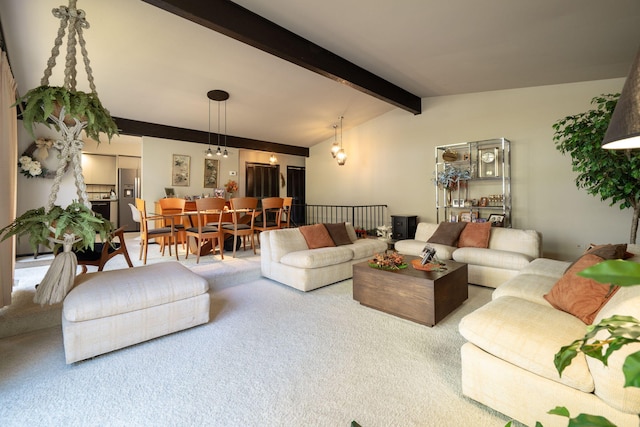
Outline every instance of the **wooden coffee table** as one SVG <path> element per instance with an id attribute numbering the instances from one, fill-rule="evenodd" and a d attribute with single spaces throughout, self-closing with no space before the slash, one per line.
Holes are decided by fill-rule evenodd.
<path id="1" fill-rule="evenodd" d="M 467 264 L 450 261 L 446 261 L 446 270 L 439 272 L 429 272 L 418 270 L 412 267 L 411 260 L 418 257 L 405 256 L 405 261 L 410 265 L 405 269 L 390 272 L 370 267 L 368 262 L 360 263 L 353 265 L 353 298 L 363 305 L 428 326 L 433 326 L 462 304 L 468 297 Z"/>

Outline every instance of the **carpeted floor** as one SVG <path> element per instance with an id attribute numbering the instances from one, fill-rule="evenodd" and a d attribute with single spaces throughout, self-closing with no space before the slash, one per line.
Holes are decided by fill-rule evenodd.
<path id="1" fill-rule="evenodd" d="M 490 300 L 491 290 L 470 285 L 470 299 L 433 329 L 361 306 L 352 299 L 352 281 L 348 280 L 310 292 L 304 293 L 269 280 L 257 278 L 244 282 L 230 283 L 233 274 L 211 277 L 211 321 L 207 324 L 156 339 L 71 365 L 65 365 L 60 325 L 0 339 L 0 419 L 3 426 L 43 425 L 48 426 L 148 426 L 348 426 L 354 419 L 363 427 L 387 426 L 504 426 L 509 419 L 461 395 L 459 349 L 464 341 L 457 331 L 458 322 L 465 315 Z M 201 265 L 194 268 L 207 270 L 201 259 Z"/>

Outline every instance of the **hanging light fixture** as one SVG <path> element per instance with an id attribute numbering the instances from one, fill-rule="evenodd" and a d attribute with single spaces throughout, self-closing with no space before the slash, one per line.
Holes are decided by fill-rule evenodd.
<path id="1" fill-rule="evenodd" d="M 609 149 L 629 149 L 640 148 L 640 49 L 636 56 L 622 90 L 620 97 L 612 114 L 611 119 L 604 137 L 602 148 Z"/>
<path id="2" fill-rule="evenodd" d="M 335 156 L 339 165 L 344 165 L 346 161 L 347 157 L 342 145 L 343 139 L 343 116 L 340 116 L 340 127 L 341 131 L 340 140 L 340 147 Z"/>
<path id="3" fill-rule="evenodd" d="M 227 143 L 227 100 L 225 100 L 224 103 L 224 145 L 223 158 L 228 158 Z"/>
<path id="4" fill-rule="evenodd" d="M 213 152 L 211 149 L 211 143 L 210 139 L 211 135 L 211 116 L 211 99 L 209 99 L 209 107 L 208 128 L 208 148 L 205 152 L 206 157 L 211 157 L 213 156 Z"/>
<path id="5" fill-rule="evenodd" d="M 331 153 L 333 158 L 336 158 L 336 155 L 340 149 L 340 147 L 337 140 L 337 124 L 335 124 L 333 125 L 334 131 L 334 141 L 331 148 Z"/>
<path id="6" fill-rule="evenodd" d="M 208 99 L 218 102 L 218 130 L 217 135 L 218 143 L 217 149 L 215 154 L 219 156 L 223 154 L 221 149 L 220 140 L 220 102 L 225 101 L 229 98 L 229 93 L 225 91 L 221 90 L 212 90 L 207 93 Z M 225 113 L 225 123 L 226 121 L 226 111 Z M 226 131 L 226 124 L 225 126 L 225 133 Z M 226 134 L 225 136 L 225 142 L 226 140 Z M 225 103 L 225 109 L 226 107 L 226 102 Z M 226 145 L 225 148 L 226 151 Z"/>
<path id="7" fill-rule="evenodd" d="M 275 154 L 276 153 L 272 153 L 269 159 L 269 163 L 272 165 L 276 164 L 278 160 Z"/>

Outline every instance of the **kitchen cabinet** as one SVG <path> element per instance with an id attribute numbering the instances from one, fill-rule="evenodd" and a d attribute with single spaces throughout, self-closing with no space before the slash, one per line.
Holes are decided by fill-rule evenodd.
<path id="1" fill-rule="evenodd" d="M 116 185 L 117 176 L 116 167 L 116 157 L 107 155 L 83 154 L 82 157 L 82 167 L 85 184 L 110 185 Z"/>

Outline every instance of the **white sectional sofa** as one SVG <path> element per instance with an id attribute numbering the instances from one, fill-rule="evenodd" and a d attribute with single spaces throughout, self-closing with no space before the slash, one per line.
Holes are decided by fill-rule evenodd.
<path id="1" fill-rule="evenodd" d="M 492 287 L 497 287 L 514 276 L 532 261 L 541 256 L 542 240 L 541 234 L 533 230 L 526 230 L 497 227 L 491 227 L 488 248 L 472 247 L 460 247 L 435 243 L 428 244 L 436 249 L 436 256 L 441 259 L 449 259 L 468 264 L 468 271 L 469 283 Z M 424 247 L 439 227 L 437 223 L 419 222 L 414 239 L 402 240 L 395 243 L 395 248 L 400 254 L 419 256 Z"/>
<path id="2" fill-rule="evenodd" d="M 624 388 L 622 365 L 627 355 L 640 350 L 640 344 L 628 345 L 612 354 L 607 368 L 599 361 L 579 353 L 560 378 L 554 365 L 554 356 L 561 348 L 584 336 L 588 326 L 580 318 L 552 306 L 543 296 L 550 293 L 558 281 L 575 271 L 581 271 L 583 267 L 577 266 L 564 274 L 571 263 L 541 258 L 535 260 L 494 291 L 491 302 L 464 317 L 459 324 L 459 330 L 467 342 L 461 348 L 463 394 L 532 427 L 538 420 L 546 427 L 567 426 L 567 418 L 546 413 L 557 406 L 566 406 L 573 418 L 581 413 L 605 416 L 618 427 L 639 426 L 640 389 L 632 387 Z M 615 314 L 632 316 L 640 320 L 640 286 L 621 287 L 608 299 L 590 323 L 594 324 Z M 639 247 L 630 245 L 628 251 L 639 254 Z M 585 286 L 582 282 L 576 292 L 583 296 Z M 632 260 L 639 261 L 637 254 Z"/>
<path id="3" fill-rule="evenodd" d="M 372 258 L 373 254 L 384 252 L 387 248 L 387 243 L 377 239 L 357 239 L 355 231 L 352 225 L 347 222 L 346 229 L 350 240 L 341 245 L 316 248 L 310 249 L 299 227 L 267 231 L 260 233 L 261 264 L 261 271 L 263 276 L 292 287 L 302 291 L 308 291 L 340 281 L 345 280 L 352 277 L 352 265 Z"/>

